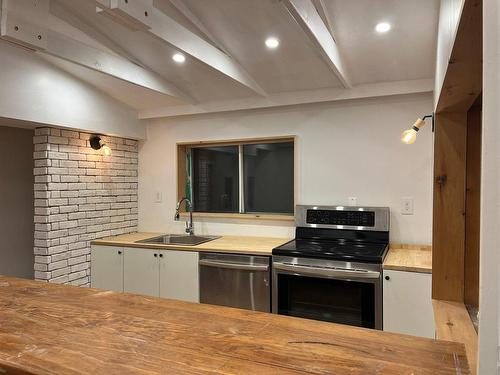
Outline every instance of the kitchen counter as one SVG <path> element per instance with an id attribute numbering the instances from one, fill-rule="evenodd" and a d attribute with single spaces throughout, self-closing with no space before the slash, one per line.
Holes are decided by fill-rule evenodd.
<path id="1" fill-rule="evenodd" d="M 440 341 L 334 324 L 223 307 L 191 303 L 4 277 L 0 278 L 0 374 L 96 374 L 209 374 L 349 374 L 353 375 L 380 374 L 469 374 L 464 345 L 456 343 Z"/>
<path id="2" fill-rule="evenodd" d="M 405 245 L 391 244 L 390 249 L 383 264 L 383 268 L 389 270 L 393 270 L 424 273 L 432 273 L 432 252 L 430 246 L 420 245 Z"/>
<path id="3" fill-rule="evenodd" d="M 162 235 L 162 233 L 156 233 L 140 232 L 101 239 L 92 241 L 91 245 L 100 245 L 126 247 L 157 249 L 170 249 L 205 252 L 215 252 L 272 256 L 272 249 L 289 241 L 290 239 L 283 238 L 261 237 L 231 236 L 223 236 L 217 239 L 197 245 L 174 245 L 141 243 L 135 243 L 138 241 Z"/>

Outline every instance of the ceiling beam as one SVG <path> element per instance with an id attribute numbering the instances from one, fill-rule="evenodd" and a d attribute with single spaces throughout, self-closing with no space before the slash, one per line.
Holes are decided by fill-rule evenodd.
<path id="1" fill-rule="evenodd" d="M 316 47 L 320 54 L 345 88 L 351 88 L 352 86 L 341 57 L 339 49 L 328 28 L 323 21 L 311 0 L 283 0 L 283 4 L 291 15 Z"/>
<path id="2" fill-rule="evenodd" d="M 227 50 L 219 43 L 213 35 L 206 27 L 201 21 L 188 7 L 183 0 L 168 0 L 189 22 L 196 27 L 199 31 L 210 43 L 223 52 L 227 55 L 231 56 Z"/>
<path id="3" fill-rule="evenodd" d="M 186 105 L 149 109 L 139 111 L 139 119 L 148 119 L 214 113 L 271 108 L 307 104 L 331 102 L 379 97 L 384 97 L 398 95 L 426 93 L 431 93 L 434 88 L 434 79 L 423 79 L 421 80 L 400 81 L 358 85 L 348 90 L 341 88 L 314 90 L 308 90 L 275 94 L 270 95 L 264 98 L 250 98 L 207 102 L 191 105 Z"/>
<path id="4" fill-rule="evenodd" d="M 19 0 L 11 1 L 3 0 L 2 4 L 1 31 L 1 38 L 11 42 L 31 49 L 39 53 L 51 55 L 108 75 L 126 82 L 178 99 L 180 104 L 185 103 L 193 103 L 192 99 L 158 74 L 143 68 L 128 60 L 119 56 L 90 46 L 44 27 L 50 20 L 49 5 L 47 0 L 36 2 L 28 0 Z M 38 24 L 31 23 L 32 20 Z"/>
<path id="5" fill-rule="evenodd" d="M 106 35 L 101 32 L 91 25 L 86 22 L 80 15 L 76 13 L 63 2 L 59 0 L 51 0 L 50 5 L 50 13 L 77 29 L 115 53 L 144 68 L 147 69 L 146 65 L 136 57 L 129 53 L 123 48 Z"/>
<path id="6" fill-rule="evenodd" d="M 330 33 L 333 39 L 335 40 L 335 38 L 333 30 L 333 24 L 329 15 L 325 4 L 325 0 L 312 0 L 315 7 Z"/>
<path id="7" fill-rule="evenodd" d="M 244 86 L 261 96 L 266 96 L 267 94 L 260 86 L 240 64 L 220 50 L 199 36 L 192 32 L 169 16 L 153 6 L 151 0 L 134 0 L 134 2 L 121 2 L 114 4 L 112 0 L 109 7 L 105 0 L 97 0 L 100 4 L 98 12 L 111 15 L 119 14 L 121 16 L 126 15 L 127 20 L 135 20 L 138 14 L 147 14 L 147 20 L 142 20 L 137 17 L 137 22 L 141 22 L 146 25 L 141 31 L 149 34 L 184 53 L 194 58 L 212 68 L 218 71 L 227 77 Z M 84 0 L 95 5 L 96 0 Z M 138 9 L 143 9 L 142 13 L 136 11 Z"/>

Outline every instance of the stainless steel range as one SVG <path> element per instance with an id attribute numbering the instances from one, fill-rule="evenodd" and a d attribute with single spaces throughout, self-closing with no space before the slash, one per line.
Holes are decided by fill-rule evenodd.
<path id="1" fill-rule="evenodd" d="M 377 329 L 382 329 L 382 264 L 388 249 L 390 213 L 387 207 L 302 206 L 296 206 L 296 234 L 295 239 L 273 250 L 272 265 L 273 271 L 272 309 L 273 313 Z"/>

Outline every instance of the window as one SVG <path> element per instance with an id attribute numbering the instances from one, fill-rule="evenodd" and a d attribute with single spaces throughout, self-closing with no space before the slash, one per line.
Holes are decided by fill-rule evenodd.
<path id="1" fill-rule="evenodd" d="M 223 214 L 229 214 L 257 217 L 274 214 L 290 217 L 294 212 L 294 138 L 289 138 L 255 140 L 249 141 L 220 142 L 200 145 L 194 144 L 178 145 L 179 168 L 178 197 L 186 196 L 192 200 L 194 213 Z"/>

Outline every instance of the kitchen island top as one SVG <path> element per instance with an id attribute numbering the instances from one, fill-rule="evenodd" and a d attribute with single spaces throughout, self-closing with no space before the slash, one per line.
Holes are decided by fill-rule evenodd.
<path id="1" fill-rule="evenodd" d="M 469 374 L 464 348 L 462 344 L 414 337 L 309 320 L 223 307 L 191 303 L 113 292 L 4 277 L 0 277 L 0 373 L 9 374 L 200 374 L 452 374 Z"/>

